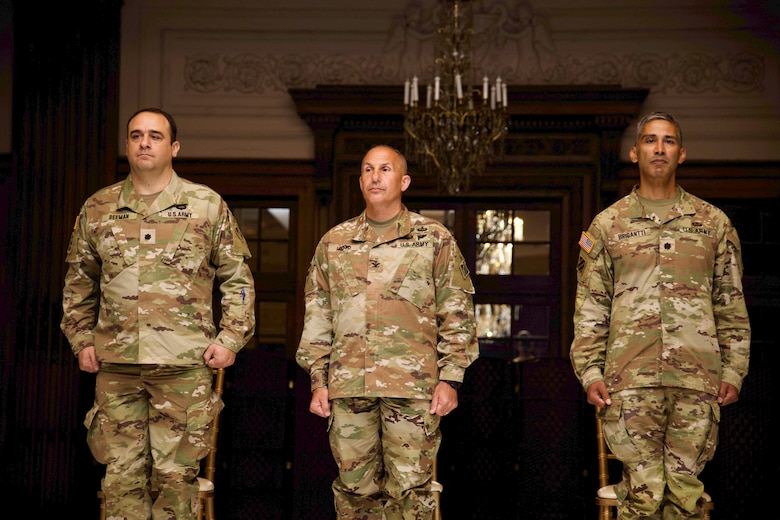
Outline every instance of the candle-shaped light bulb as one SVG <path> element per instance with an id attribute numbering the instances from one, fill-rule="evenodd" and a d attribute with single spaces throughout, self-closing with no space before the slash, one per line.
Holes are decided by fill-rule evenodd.
<path id="1" fill-rule="evenodd" d="M 412 102 L 413 104 L 419 101 L 418 84 L 418 78 L 414 75 L 412 82 L 412 87 L 411 96 Z"/>
<path id="2" fill-rule="evenodd" d="M 433 87 L 430 85 L 427 86 L 426 107 L 430 109 L 432 105 L 432 101 Z"/>
<path id="3" fill-rule="evenodd" d="M 503 107 L 506 108 L 508 104 L 507 93 L 507 84 L 503 82 L 502 87 L 502 99 Z"/>
<path id="4" fill-rule="evenodd" d="M 404 84 L 404 105 L 408 107 L 410 100 L 410 89 L 411 85 L 409 80 L 407 79 Z"/>
<path id="5" fill-rule="evenodd" d="M 495 109 L 496 105 L 496 88 L 495 86 L 491 86 L 490 91 L 490 105 L 491 109 Z"/>
<path id="6" fill-rule="evenodd" d="M 489 90 L 489 80 L 487 76 L 484 76 L 483 81 L 483 101 L 487 101 L 488 100 Z"/>
<path id="7" fill-rule="evenodd" d="M 501 97 L 503 89 L 502 88 L 502 81 L 500 77 L 498 77 L 496 83 L 496 100 L 499 104 L 501 101 Z"/>
<path id="8" fill-rule="evenodd" d="M 460 100 L 463 98 L 463 93 L 461 80 L 461 76 L 458 72 L 455 76 L 455 82 L 457 98 Z"/>
<path id="9" fill-rule="evenodd" d="M 435 101 L 439 101 L 440 97 L 440 78 L 441 77 L 437 76 L 434 79 L 435 86 L 434 87 L 434 99 Z"/>

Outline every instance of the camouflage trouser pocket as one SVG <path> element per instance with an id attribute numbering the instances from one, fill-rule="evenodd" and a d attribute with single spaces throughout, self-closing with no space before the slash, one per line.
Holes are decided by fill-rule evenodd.
<path id="1" fill-rule="evenodd" d="M 98 463 L 104 464 L 108 464 L 111 460 L 109 447 L 103 431 L 103 426 L 105 419 L 103 418 L 98 405 L 94 404 L 87 414 L 83 423 L 87 430 L 87 443 L 93 456 Z"/>
<path id="2" fill-rule="evenodd" d="M 604 408 L 601 412 L 602 416 L 605 439 L 610 450 L 621 462 L 633 462 L 638 461 L 641 457 L 641 452 L 635 445 L 631 437 L 628 433 L 622 412 L 622 400 L 612 398 L 612 404 Z"/>
<path id="3" fill-rule="evenodd" d="M 719 440 L 720 406 L 714 399 L 711 405 L 712 410 L 710 428 L 707 436 L 704 447 L 699 458 L 696 463 L 698 472 L 702 471 L 706 463 L 712 459 L 715 453 Z"/>
<path id="4" fill-rule="evenodd" d="M 209 399 L 194 404 L 187 409 L 186 430 L 176 451 L 175 462 L 182 465 L 193 466 L 206 456 L 209 452 L 212 429 L 211 425 L 215 417 L 220 413 L 224 406 L 223 400 L 213 392 Z"/>

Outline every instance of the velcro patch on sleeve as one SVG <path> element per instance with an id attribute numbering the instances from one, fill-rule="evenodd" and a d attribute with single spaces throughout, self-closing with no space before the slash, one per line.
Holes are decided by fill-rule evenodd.
<path id="1" fill-rule="evenodd" d="M 583 250 L 587 253 L 590 253 L 594 246 L 595 242 L 593 238 L 585 231 L 583 231 L 579 240 L 578 243 Z"/>

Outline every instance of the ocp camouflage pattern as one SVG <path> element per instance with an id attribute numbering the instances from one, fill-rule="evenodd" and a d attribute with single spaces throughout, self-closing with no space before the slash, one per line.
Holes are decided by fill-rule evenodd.
<path id="1" fill-rule="evenodd" d="M 320 240 L 310 265 L 305 287 L 305 316 L 304 329 L 296 356 L 297 362 L 310 373 L 312 390 L 327 385 L 330 398 L 367 396 L 430 399 L 439 379 L 463 381 L 465 369 L 479 356 L 472 296 L 474 289 L 465 261 L 453 237 L 442 223 L 409 211 L 404 207 L 397 221 L 395 234 L 380 243 L 364 213 L 332 228 Z"/>
<path id="2" fill-rule="evenodd" d="M 680 189 L 681 196 L 664 221 L 646 210 L 639 200 L 636 186 L 632 192 L 596 216 L 587 232 L 590 252 L 581 249 L 577 269 L 577 293 L 574 316 L 575 332 L 570 354 L 575 373 L 586 390 L 592 383 L 604 379 L 609 392 L 638 387 L 676 386 L 717 395 L 722 380 L 740 389 L 748 370 L 751 331 L 743 292 L 741 248 L 737 232 L 728 217 L 715 206 Z"/>
<path id="3" fill-rule="evenodd" d="M 202 356 L 208 345 L 215 342 L 235 351 L 240 350 L 253 334 L 255 325 L 255 294 L 252 274 L 245 260 L 251 257 L 250 251 L 228 206 L 216 192 L 205 186 L 182 179 L 174 172 L 170 183 L 149 207 L 134 190 L 130 178 L 95 192 L 83 205 L 73 230 L 66 260 L 69 265 L 65 280 L 61 327 L 75 354 L 93 344 L 99 361 L 135 364 L 203 364 Z M 213 319 L 212 298 L 215 275 L 220 282 L 222 316 L 218 333 Z"/>

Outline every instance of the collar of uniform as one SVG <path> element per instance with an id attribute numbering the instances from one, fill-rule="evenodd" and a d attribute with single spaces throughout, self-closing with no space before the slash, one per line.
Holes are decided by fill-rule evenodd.
<path id="1" fill-rule="evenodd" d="M 183 189 L 184 183 L 174 170 L 171 179 L 169 183 L 159 194 L 152 205 L 144 211 L 145 204 L 140 196 L 135 193 L 132 181 L 130 175 L 127 176 L 122 187 L 117 203 L 117 208 L 128 208 L 137 213 L 148 215 L 168 208 L 177 204 L 186 204 L 186 197 L 183 193 Z"/>
<path id="2" fill-rule="evenodd" d="M 649 218 L 645 211 L 644 207 L 640 201 L 637 192 L 639 187 L 637 183 L 633 188 L 629 196 L 629 217 L 633 219 L 645 218 Z M 695 209 L 690 196 L 678 183 L 677 188 L 680 193 L 680 197 L 675 206 L 682 208 L 682 215 L 695 215 Z"/>
<path id="3" fill-rule="evenodd" d="M 356 231 L 352 239 L 357 242 L 376 241 L 377 237 L 367 219 L 365 210 L 358 216 L 358 223 Z M 402 204 L 402 209 L 396 222 L 396 228 L 398 232 L 397 237 L 389 237 L 391 240 L 395 238 L 403 237 L 407 235 L 411 232 L 411 220 L 410 213 L 406 206 Z"/>

